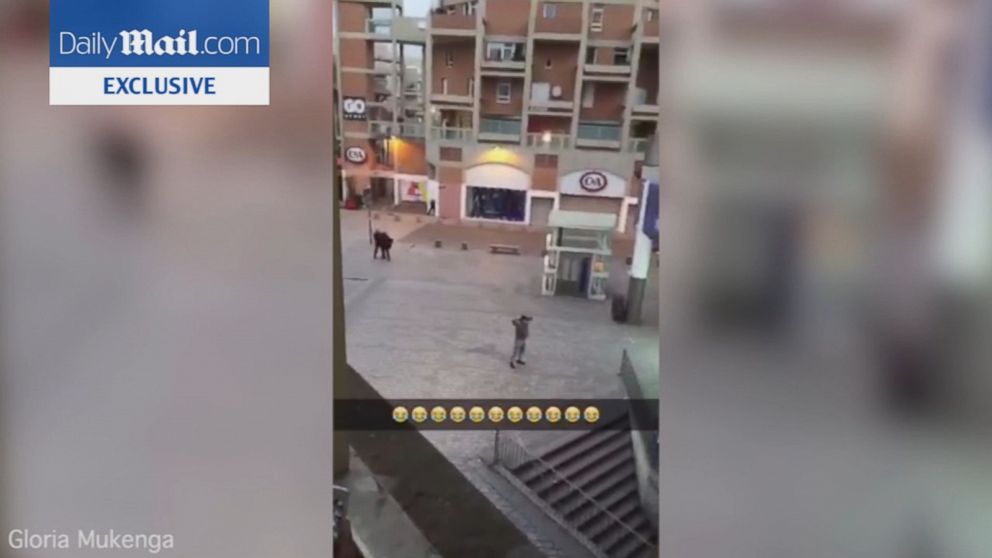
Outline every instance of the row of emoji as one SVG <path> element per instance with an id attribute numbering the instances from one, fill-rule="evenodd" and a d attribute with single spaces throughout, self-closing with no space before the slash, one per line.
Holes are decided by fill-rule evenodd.
<path id="1" fill-rule="evenodd" d="M 552 406 L 545 409 L 533 406 L 524 411 L 521 407 L 513 406 L 505 410 L 498 406 L 489 407 L 488 411 L 479 406 L 471 407 L 467 412 L 462 406 L 454 406 L 449 410 L 441 406 L 435 406 L 429 412 L 425 407 L 417 406 L 410 410 L 399 405 L 393 409 L 392 416 L 396 422 L 403 423 L 409 420 L 418 423 L 424 423 L 429 419 L 441 424 L 447 420 L 456 423 L 463 423 L 466 419 L 474 423 L 482 423 L 487 419 L 493 423 L 499 423 L 505 419 L 512 423 L 519 423 L 525 419 L 533 424 L 545 420 L 550 423 L 557 423 L 563 419 L 570 423 L 576 423 L 583 419 L 588 423 L 595 423 L 601 418 L 598 407 L 590 406 L 582 410 L 574 406 L 567 407 L 564 411 L 557 407 Z"/>

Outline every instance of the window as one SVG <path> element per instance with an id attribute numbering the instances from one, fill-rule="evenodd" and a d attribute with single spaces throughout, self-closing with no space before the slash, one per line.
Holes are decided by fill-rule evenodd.
<path id="1" fill-rule="evenodd" d="M 448 79 L 446 78 L 442 78 L 441 81 L 441 92 L 444 96 L 448 94 Z"/>
<path id="2" fill-rule="evenodd" d="M 595 47 L 587 47 L 586 64 L 596 64 L 597 56 L 597 51 L 599 50 Z"/>
<path id="3" fill-rule="evenodd" d="M 541 154 L 537 154 L 535 157 L 535 166 L 539 168 L 557 168 L 558 164 L 558 155 Z"/>
<path id="4" fill-rule="evenodd" d="M 469 78 L 468 81 L 468 94 L 470 97 L 474 97 L 474 89 L 475 85 L 474 78 Z"/>
<path id="5" fill-rule="evenodd" d="M 520 61 L 523 59 L 520 48 L 522 45 L 515 43 L 488 42 L 486 46 L 486 59 L 489 61 Z"/>
<path id="6" fill-rule="evenodd" d="M 614 48 L 613 65 L 629 65 L 630 61 L 630 48 Z"/>
<path id="7" fill-rule="evenodd" d="M 649 22 L 657 20 L 659 11 L 656 9 L 646 9 L 645 20 Z"/>
<path id="8" fill-rule="evenodd" d="M 454 62 L 454 58 L 453 54 L 450 50 L 446 50 L 444 53 L 445 64 L 448 68 L 453 67 Z"/>
<path id="9" fill-rule="evenodd" d="M 604 8 L 598 5 L 594 5 L 591 11 L 590 30 L 595 32 L 602 31 L 603 27 L 604 13 Z"/>
<path id="10" fill-rule="evenodd" d="M 462 151 L 460 148 L 450 147 L 441 147 L 439 154 L 440 160 L 444 161 L 448 161 L 459 162 L 462 160 Z"/>
<path id="11" fill-rule="evenodd" d="M 582 108 L 592 108 L 594 104 L 595 91 L 595 87 L 593 83 L 586 83 L 583 90 L 582 101 Z"/>
<path id="12" fill-rule="evenodd" d="M 501 81 L 497 83 L 497 102 L 501 104 L 507 104 L 511 102 L 512 94 L 512 89 L 510 81 Z"/>
<path id="13" fill-rule="evenodd" d="M 557 5 L 553 3 L 547 2 L 543 4 L 543 17 L 546 19 L 555 19 L 557 12 Z"/>

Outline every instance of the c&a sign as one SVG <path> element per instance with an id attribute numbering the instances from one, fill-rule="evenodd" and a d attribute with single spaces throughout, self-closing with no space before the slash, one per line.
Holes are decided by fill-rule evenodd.
<path id="1" fill-rule="evenodd" d="M 561 194 L 588 196 L 620 198 L 626 196 L 628 188 L 628 181 L 622 177 L 606 171 L 594 169 L 573 172 L 562 176 L 560 182 L 560 190 Z"/>

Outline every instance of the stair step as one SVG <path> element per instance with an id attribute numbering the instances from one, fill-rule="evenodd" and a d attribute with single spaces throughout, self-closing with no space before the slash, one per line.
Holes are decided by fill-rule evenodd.
<path id="1" fill-rule="evenodd" d="M 625 500 L 622 505 L 615 510 L 610 510 L 610 514 L 603 510 L 581 524 L 576 526 L 578 530 L 591 539 L 599 537 L 612 527 L 616 527 L 618 519 L 622 521 L 626 522 L 632 512 L 638 511 L 640 507 L 639 501 L 635 500 Z"/>
<path id="2" fill-rule="evenodd" d="M 573 502 L 587 497 L 597 501 L 606 493 L 629 481 L 630 477 L 635 476 L 635 467 L 632 454 L 628 456 L 621 455 L 590 470 L 583 474 L 582 478 L 573 481 L 573 485 L 561 483 L 540 496 L 557 509 L 564 507 L 571 507 L 568 502 L 570 496 Z M 573 487 L 577 486 L 582 490 L 582 494 Z"/>
<path id="3" fill-rule="evenodd" d="M 629 432 L 617 430 L 608 430 L 598 429 L 583 434 L 540 456 L 542 461 L 533 460 L 513 469 L 513 474 L 526 483 L 531 478 L 542 473 L 545 469 L 544 463 L 557 468 L 560 464 L 583 454 L 590 448 L 615 437 L 619 434 L 626 434 L 629 438 Z"/>
<path id="4" fill-rule="evenodd" d="M 641 538 L 646 539 L 648 537 L 638 536 L 626 529 L 618 528 L 607 532 L 609 533 L 600 540 L 594 542 L 606 555 L 612 558 L 626 553 L 629 555 L 627 548 L 647 548 L 648 544 Z"/>
<path id="5" fill-rule="evenodd" d="M 630 438 L 630 428 L 621 429 L 614 426 L 621 423 L 625 426 L 629 426 L 629 420 L 626 415 L 604 426 L 586 433 L 542 455 L 542 460 L 555 467 L 574 458 L 590 448 L 594 447 L 605 441 L 618 436 L 624 436 Z"/>
<path id="6" fill-rule="evenodd" d="M 652 551 L 656 553 L 658 549 L 652 549 L 642 541 L 636 537 L 630 536 L 614 547 L 608 554 L 611 558 L 653 558 Z"/>
<path id="7" fill-rule="evenodd" d="M 632 447 L 629 437 L 622 436 L 617 438 L 613 438 L 590 450 L 584 454 L 555 468 L 558 474 L 570 480 L 577 478 L 585 471 L 622 453 L 625 449 L 629 451 Z M 539 494 L 561 480 L 553 475 L 543 474 L 533 476 L 528 484 Z"/>
<path id="8" fill-rule="evenodd" d="M 624 484 L 619 485 L 608 493 L 597 499 L 596 502 L 600 507 L 605 508 L 611 512 L 616 513 L 616 508 L 619 508 L 629 500 L 632 499 L 639 503 L 639 496 L 637 490 L 637 486 L 636 477 L 631 477 Z M 562 508 L 561 512 L 568 520 L 573 522 L 582 514 L 582 510 L 593 505 L 583 498 L 576 507 L 566 508 Z"/>

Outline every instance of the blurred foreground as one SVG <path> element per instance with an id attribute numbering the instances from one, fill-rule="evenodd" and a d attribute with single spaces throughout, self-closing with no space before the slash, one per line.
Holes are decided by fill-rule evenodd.
<path id="1" fill-rule="evenodd" d="M 663 49 L 662 228 L 661 555 L 675 557 L 992 556 L 992 454 L 987 440 L 992 422 L 992 264 L 992 106 L 990 12 L 988 2 L 929 1 L 894 3 L 842 2 L 678 2 L 669 11 Z"/>

